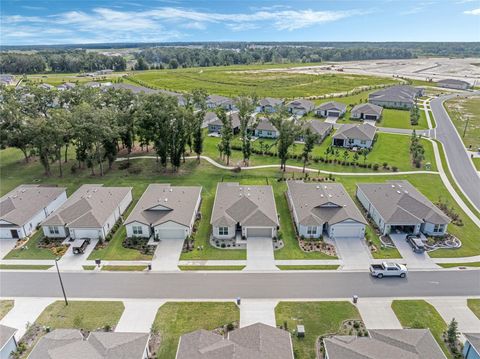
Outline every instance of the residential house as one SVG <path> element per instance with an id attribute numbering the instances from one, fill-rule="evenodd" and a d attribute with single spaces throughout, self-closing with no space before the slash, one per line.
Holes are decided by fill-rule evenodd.
<path id="1" fill-rule="evenodd" d="M 131 91 L 134 93 L 140 93 L 151 94 L 160 93 L 171 96 L 176 98 L 180 106 L 184 106 L 186 102 L 185 98 L 182 94 L 170 91 L 158 89 L 153 89 L 142 86 L 135 85 L 124 83 L 112 83 L 110 87 L 117 89 L 122 89 Z"/>
<path id="2" fill-rule="evenodd" d="M 14 85 L 15 83 L 15 79 L 14 75 L 8 74 L 0 74 L 0 84 L 3 85 Z"/>
<path id="3" fill-rule="evenodd" d="M 132 200 L 132 187 L 105 187 L 101 184 L 84 184 L 69 197 L 67 201 L 45 219 L 42 223 L 43 232 L 46 237 L 55 238 L 62 238 L 81 239 L 85 238 L 94 239 L 105 239 L 116 223 L 121 219 L 123 214 L 128 207 Z"/>
<path id="4" fill-rule="evenodd" d="M 209 124 L 216 121 L 219 121 L 219 119 L 216 113 L 211 111 L 207 111 L 205 114 L 204 119 L 202 123 L 202 128 L 208 128 Z M 215 132 L 217 131 L 212 131 Z M 221 121 L 220 122 L 221 124 Z"/>
<path id="5" fill-rule="evenodd" d="M 222 96 L 216 95 L 209 95 L 206 100 L 206 104 L 208 108 L 212 109 L 220 107 L 224 108 L 227 111 L 231 111 L 236 110 L 235 101 L 230 98 Z"/>
<path id="6" fill-rule="evenodd" d="M 333 124 L 324 122 L 325 121 L 317 120 L 308 120 L 303 123 L 303 129 L 302 134 L 296 139 L 299 141 L 303 142 L 304 140 L 304 133 L 307 128 L 310 128 L 311 131 L 316 134 L 318 138 L 317 143 L 322 143 L 325 139 L 331 132 L 333 128 Z"/>
<path id="7" fill-rule="evenodd" d="M 446 215 L 412 185 L 407 180 L 396 180 L 383 183 L 366 183 L 357 185 L 356 196 L 369 215 L 373 220 L 383 235 L 394 233 L 419 234 L 420 232 L 426 235 L 433 236 L 441 236 L 445 234 L 451 219 Z"/>
<path id="8" fill-rule="evenodd" d="M 217 116 L 217 118 L 208 123 L 208 132 L 211 133 L 220 133 L 223 127 L 223 124 L 219 118 Z M 231 116 L 232 129 L 234 134 L 238 133 L 240 128 L 240 120 L 238 112 L 231 112 L 226 115 Z"/>
<path id="9" fill-rule="evenodd" d="M 17 347 L 17 343 L 14 335 L 17 331 L 17 329 L 9 327 L 4 325 L 0 325 L 0 359 L 11 359 L 11 353 L 16 351 Z"/>
<path id="10" fill-rule="evenodd" d="M 386 108 L 404 109 L 408 109 L 412 108 L 415 104 L 417 97 L 423 96 L 424 90 L 423 88 L 418 88 L 407 85 L 400 85 L 396 86 L 388 87 L 378 91 L 369 94 L 368 102 Z"/>
<path id="11" fill-rule="evenodd" d="M 320 117 L 334 117 L 338 118 L 343 116 L 345 114 L 347 106 L 343 103 L 332 101 L 328 102 L 326 102 L 321 104 L 315 108 L 315 114 Z"/>
<path id="12" fill-rule="evenodd" d="M 0 239 L 22 239 L 32 234 L 39 224 L 67 200 L 66 189 L 62 187 L 52 187 L 36 185 L 21 185 L 0 198 Z"/>
<path id="13" fill-rule="evenodd" d="M 302 181 L 287 181 L 287 197 L 289 206 L 298 234 L 307 238 L 319 238 L 325 235 L 333 239 L 360 239 L 364 238 L 366 225 L 366 221 L 357 207 L 342 185 L 338 183 L 305 183 Z"/>
<path id="14" fill-rule="evenodd" d="M 437 86 L 445 88 L 456 89 L 463 90 L 467 90 L 471 88 L 472 87 L 470 83 L 466 81 L 455 79 L 446 79 L 438 81 L 437 82 Z"/>
<path id="15" fill-rule="evenodd" d="M 276 237 L 279 224 L 272 186 L 256 186 L 242 185 L 232 182 L 218 183 L 216 193 L 211 220 L 213 228 L 213 237 L 220 239 L 229 239 L 236 238 L 237 234 L 243 238 L 260 237 Z"/>
<path id="16" fill-rule="evenodd" d="M 369 330 L 369 337 L 345 336 L 339 336 L 327 337 L 323 339 L 325 351 L 325 359 L 358 359 L 362 358 L 375 359 L 446 359 L 445 355 L 429 329 L 394 329 L 392 330 Z"/>
<path id="17" fill-rule="evenodd" d="M 276 111 L 278 107 L 282 106 L 284 102 L 283 100 L 268 97 L 260 100 L 256 108 L 256 112 L 272 113 Z"/>
<path id="18" fill-rule="evenodd" d="M 47 90 L 53 90 L 55 87 L 47 83 L 42 83 L 38 86 L 41 88 Z"/>
<path id="19" fill-rule="evenodd" d="M 287 106 L 288 111 L 293 115 L 298 116 L 296 117 L 301 117 L 305 115 L 313 110 L 315 106 L 313 102 L 308 100 L 302 99 L 297 99 L 288 103 Z"/>
<path id="20" fill-rule="evenodd" d="M 127 237 L 136 237 L 149 238 L 153 235 L 156 240 L 167 239 L 178 239 L 183 240 L 192 234 L 193 225 L 197 217 L 201 202 L 201 195 L 202 187 L 198 186 L 172 186 L 169 184 L 150 184 L 145 191 L 128 217 L 125 222 Z"/>
<path id="21" fill-rule="evenodd" d="M 261 117 L 258 121 L 257 125 L 254 129 L 254 136 L 261 138 L 278 138 L 279 134 L 279 132 L 277 129 L 268 118 Z"/>
<path id="22" fill-rule="evenodd" d="M 113 70 L 111 69 L 106 69 L 102 70 L 96 71 L 96 75 L 105 75 L 112 74 L 113 72 Z"/>
<path id="23" fill-rule="evenodd" d="M 234 330 L 228 333 L 227 337 L 202 329 L 182 335 L 180 338 L 175 359 L 285 359 L 294 359 L 293 348 L 290 334 L 288 331 L 280 329 L 261 323 L 257 323 L 245 327 Z"/>
<path id="24" fill-rule="evenodd" d="M 383 110 L 383 107 L 379 106 L 369 103 L 363 103 L 353 107 L 350 114 L 350 118 L 354 119 L 367 120 L 372 120 L 379 121 L 381 118 Z"/>
<path id="25" fill-rule="evenodd" d="M 57 86 L 57 90 L 62 91 L 74 89 L 76 86 L 76 84 L 67 82 L 61 85 Z"/>
<path id="26" fill-rule="evenodd" d="M 90 332 L 86 338 L 79 329 L 56 329 L 40 338 L 27 358 L 30 359 L 63 359 L 67 358 L 74 359 L 148 359 L 150 356 L 148 345 L 150 334 L 146 333 L 105 332 Z"/>
<path id="27" fill-rule="evenodd" d="M 333 136 L 332 142 L 333 146 L 349 148 L 357 147 L 360 148 L 371 148 L 375 139 L 376 127 L 369 124 L 344 124 L 338 129 Z"/>
<path id="28" fill-rule="evenodd" d="M 464 336 L 466 340 L 463 350 L 463 357 L 466 359 L 480 359 L 480 333 L 463 333 Z"/>

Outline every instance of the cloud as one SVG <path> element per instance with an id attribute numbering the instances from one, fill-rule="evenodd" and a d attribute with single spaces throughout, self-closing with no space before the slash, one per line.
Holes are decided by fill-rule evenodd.
<path id="1" fill-rule="evenodd" d="M 478 8 L 476 9 L 464 11 L 464 14 L 471 15 L 473 15 L 480 16 L 480 8 Z"/>
<path id="2" fill-rule="evenodd" d="M 199 22 L 191 22 L 183 25 L 182 27 L 186 29 L 204 30 L 205 30 L 207 26 L 203 23 Z"/>

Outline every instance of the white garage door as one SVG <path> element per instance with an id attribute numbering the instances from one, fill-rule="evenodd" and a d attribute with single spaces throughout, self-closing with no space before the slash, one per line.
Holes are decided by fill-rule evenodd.
<path id="1" fill-rule="evenodd" d="M 332 232 L 331 232 L 334 238 L 359 238 L 357 239 L 363 238 L 364 234 L 362 225 L 342 224 L 338 224 L 333 226 L 332 227 Z"/>
<path id="2" fill-rule="evenodd" d="M 186 237 L 185 230 L 183 229 L 176 229 L 160 228 L 156 234 L 158 234 L 158 239 L 185 239 Z"/>
<path id="3" fill-rule="evenodd" d="M 247 228 L 247 237 L 272 237 L 272 229 L 270 228 Z"/>

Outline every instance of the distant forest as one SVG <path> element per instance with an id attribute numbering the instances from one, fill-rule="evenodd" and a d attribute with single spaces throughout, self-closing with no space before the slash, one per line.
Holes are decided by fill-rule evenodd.
<path id="1" fill-rule="evenodd" d="M 4 47 L 0 59 L 0 72 L 5 73 L 78 72 L 88 72 L 109 69 L 116 71 L 126 71 L 127 63 L 123 56 L 109 56 L 94 52 L 87 52 L 88 49 L 134 49 L 138 51 L 125 51 L 132 53 L 136 60 L 135 69 L 139 70 L 154 69 L 200 67 L 271 63 L 309 63 L 331 61 L 350 61 L 380 59 L 407 59 L 422 56 L 474 57 L 480 55 L 480 43 L 431 43 L 387 42 L 383 43 L 359 42 L 271 43 L 220 42 L 218 43 L 166 43 L 136 44 L 108 44 Z M 20 50 L 36 50 L 34 54 L 18 51 Z"/>

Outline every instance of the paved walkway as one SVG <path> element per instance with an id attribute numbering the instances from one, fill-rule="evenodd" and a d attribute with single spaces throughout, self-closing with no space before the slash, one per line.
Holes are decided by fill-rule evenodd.
<path id="1" fill-rule="evenodd" d="M 364 240 L 354 239 L 335 239 L 335 246 L 339 257 L 343 262 L 342 269 L 362 269 L 367 270 L 372 262 L 372 258 L 369 250 Z"/>
<path id="2" fill-rule="evenodd" d="M 438 268 L 438 267 L 426 252 L 422 253 L 415 253 L 410 245 L 406 240 L 406 234 L 390 234 L 390 237 L 403 258 L 403 262 L 406 264 L 409 269 L 423 269 Z"/>
<path id="3" fill-rule="evenodd" d="M 0 241 L 0 259 L 2 259 L 14 248 L 17 241 L 17 239 L 3 239 L 1 240 Z"/>
<path id="4" fill-rule="evenodd" d="M 166 302 L 162 300 L 124 300 L 123 302 L 125 309 L 115 329 L 116 332 L 126 332 L 145 333 L 149 333 L 157 312 L 160 307 Z"/>
<path id="5" fill-rule="evenodd" d="M 158 243 L 152 262 L 152 270 L 159 271 L 179 271 L 178 264 L 179 260 L 182 250 L 184 241 L 177 239 L 163 239 Z"/>
<path id="6" fill-rule="evenodd" d="M 279 270 L 275 265 L 273 243 L 271 238 L 248 238 L 247 243 L 247 267 L 243 270 L 261 271 Z"/>
<path id="7" fill-rule="evenodd" d="M 18 329 L 17 333 L 15 335 L 17 342 L 24 335 L 27 329 L 27 324 L 35 322 L 38 317 L 47 306 L 57 299 L 52 298 L 16 298 L 14 302 L 14 306 L 0 322 L 3 325 Z"/>
<path id="8" fill-rule="evenodd" d="M 258 300 L 251 299 L 247 300 L 242 300 L 240 306 L 240 327 L 243 327 L 260 322 L 271 326 L 276 327 L 275 312 L 275 308 L 278 302 L 279 301 L 273 300 Z"/>
<path id="9" fill-rule="evenodd" d="M 82 267 L 85 263 L 88 257 L 92 252 L 99 240 L 97 239 L 91 241 L 91 243 L 87 246 L 86 251 L 82 254 L 73 254 L 73 249 L 71 243 L 67 251 L 61 258 L 58 262 L 59 268 L 62 270 L 79 270 L 83 269 Z"/>
<path id="10" fill-rule="evenodd" d="M 366 299 L 360 298 L 357 304 L 358 309 L 367 329 L 402 329 L 402 326 L 391 307 L 392 299 L 374 298 L 370 298 Z"/>

